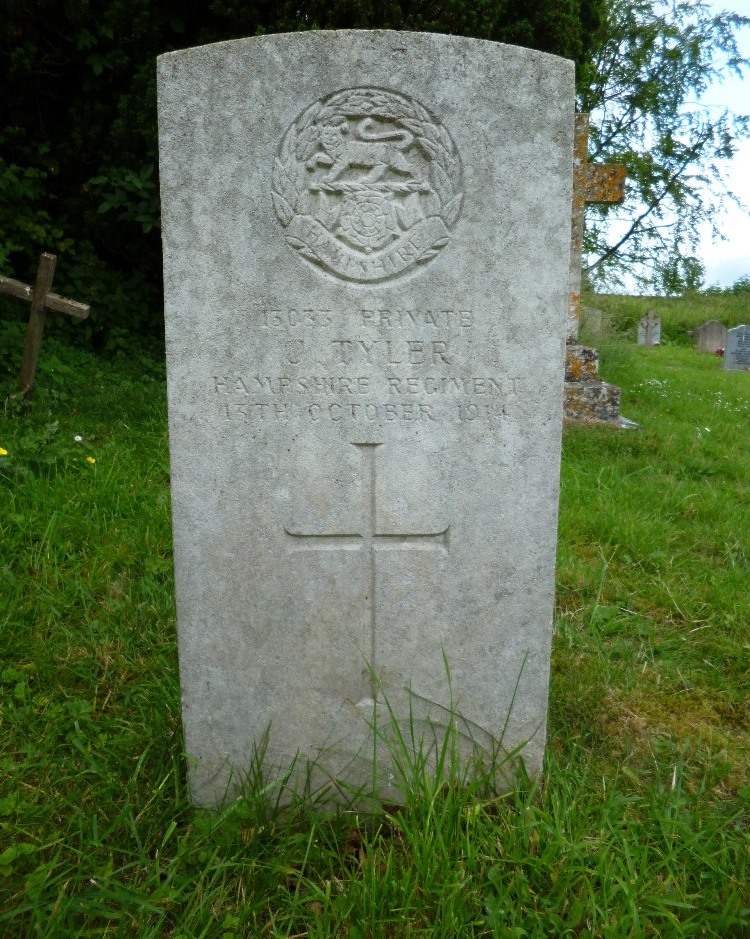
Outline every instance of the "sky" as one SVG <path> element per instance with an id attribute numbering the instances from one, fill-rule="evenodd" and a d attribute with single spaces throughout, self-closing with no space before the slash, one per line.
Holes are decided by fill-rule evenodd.
<path id="1" fill-rule="evenodd" d="M 723 174 L 728 186 L 745 204 L 744 211 L 730 204 L 718 220 L 719 228 L 726 237 L 725 241 L 715 240 L 707 228 L 702 233 L 699 256 L 706 268 L 705 285 L 730 286 L 743 276 L 750 276 L 750 139 L 741 143 L 735 156 L 723 166 Z M 746 70 L 742 79 L 730 74 L 722 82 L 712 85 L 700 101 L 713 108 L 726 108 L 739 114 L 750 114 L 750 70 Z M 710 0 L 709 5 L 717 12 L 724 10 L 750 16 L 750 0 Z M 750 26 L 739 33 L 741 53 L 750 59 Z"/>

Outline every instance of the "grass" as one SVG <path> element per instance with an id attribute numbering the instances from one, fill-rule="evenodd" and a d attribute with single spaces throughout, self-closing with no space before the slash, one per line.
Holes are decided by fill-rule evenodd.
<path id="1" fill-rule="evenodd" d="M 247 797 L 213 818 L 190 809 L 184 779 L 170 548 L 168 456 L 163 366 L 146 354 L 103 360 L 46 337 L 34 399 L 27 405 L 7 400 L 0 423 L 0 544 L 0 937 L 362 937 L 750 937 L 750 630 L 750 494 L 750 375 L 722 372 L 720 360 L 668 341 L 689 315 L 679 308 L 662 347 L 648 351 L 616 338 L 599 343 L 605 378 L 623 388 L 623 413 L 643 425 L 641 432 L 569 427 L 564 442 L 556 617 L 547 766 L 542 779 L 504 797 L 492 791 L 492 780 L 450 760 L 452 741 L 435 777 L 425 776 L 419 758 L 403 768 L 411 783 L 406 804 L 369 815 L 319 816 L 303 797 L 286 809 L 267 810 L 260 777 Z M 0 360 L 1 397 L 12 391 L 22 335 L 9 329 L 8 357 Z M 696 309 L 694 326 L 713 314 Z"/>
<path id="2" fill-rule="evenodd" d="M 662 321 L 662 341 L 677 345 L 692 346 L 692 340 L 688 334 L 690 330 L 712 319 L 720 320 L 728 329 L 743 324 L 750 324 L 750 282 L 746 277 L 738 289 L 703 293 L 698 292 L 682 297 L 658 297 L 615 295 L 590 295 L 583 298 L 582 322 L 583 328 L 598 332 L 603 324 L 605 334 L 612 331 L 635 339 L 638 321 L 651 309 Z M 598 341 L 601 337 L 594 333 L 588 338 L 594 338 Z"/>

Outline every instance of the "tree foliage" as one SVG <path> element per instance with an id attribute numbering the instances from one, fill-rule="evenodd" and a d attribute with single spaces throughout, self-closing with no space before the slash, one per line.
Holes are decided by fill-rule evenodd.
<path id="1" fill-rule="evenodd" d="M 579 109 L 592 113 L 589 159 L 622 162 L 627 166 L 627 195 L 622 207 L 589 207 L 584 248 L 589 258 L 588 276 L 595 284 L 610 286 L 620 283 L 624 274 L 650 288 L 669 294 L 701 286 L 703 265 L 694 256 L 702 222 L 712 226 L 715 237 L 721 237 L 717 226 L 722 202 L 734 198 L 722 182 L 719 161 L 733 156 L 737 140 L 750 134 L 749 118 L 724 111 L 718 114 L 700 104 L 700 96 L 729 69 L 739 74 L 748 63 L 738 54 L 737 33 L 750 19 L 732 13 L 712 14 L 704 0 L 675 0 L 665 4 L 644 0 L 613 0 L 593 42 L 591 61 L 583 67 L 579 87 Z"/>
<path id="2" fill-rule="evenodd" d="M 159 236 L 155 59 L 160 53 L 204 43 L 271 32 L 321 28 L 386 28 L 448 32 L 526 45 L 585 62 L 592 38 L 601 20 L 604 0 L 473 0 L 257 0 L 216 0 L 186 4 L 177 0 L 0 0 L 0 71 L 4 114 L 0 121 L 0 271 L 24 279 L 33 277 L 39 252 L 47 249 L 61 256 L 56 287 L 91 303 L 93 329 L 106 328 L 111 337 L 120 328 L 161 329 L 161 256 Z"/>
<path id="3" fill-rule="evenodd" d="M 631 190 L 628 205 L 644 207 L 628 239 L 614 251 L 608 215 L 594 215 L 587 245 L 598 260 L 593 273 L 599 278 L 613 277 L 622 258 L 628 264 L 655 258 L 656 247 L 672 249 L 653 265 L 660 278 L 684 278 L 682 245 L 663 226 L 677 206 L 681 223 L 693 222 L 708 210 L 698 202 L 702 176 L 711 177 L 711 161 L 731 151 L 733 137 L 743 128 L 726 118 L 712 121 L 682 109 L 689 93 L 699 91 L 735 53 L 733 38 L 741 17 L 709 18 L 703 3 L 675 2 L 676 19 L 657 17 L 645 0 L 351 0 L 195 0 L 15 0 L 0 0 L 0 79 L 3 89 L 0 123 L 0 271 L 27 281 L 33 278 L 40 250 L 60 255 L 55 289 L 92 304 L 91 329 L 116 339 L 118 329 L 160 331 L 162 313 L 161 262 L 158 192 L 155 57 L 164 52 L 210 42 L 271 32 L 326 28 L 387 28 L 444 32 L 524 45 L 577 60 L 580 107 L 594 111 L 592 159 L 622 159 L 628 166 Z"/>

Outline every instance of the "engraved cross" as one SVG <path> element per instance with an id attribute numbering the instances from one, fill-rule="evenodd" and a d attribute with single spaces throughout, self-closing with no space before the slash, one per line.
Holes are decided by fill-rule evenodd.
<path id="1" fill-rule="evenodd" d="M 362 524 L 359 531 L 353 532 L 334 531 L 313 533 L 293 531 L 285 527 L 284 531 L 291 540 L 289 547 L 290 552 L 305 551 L 340 551 L 361 552 L 366 566 L 368 577 L 368 591 L 365 597 L 369 604 L 370 646 L 370 667 L 375 668 L 377 601 L 377 575 L 376 554 L 380 551 L 409 550 L 447 552 L 449 548 L 449 526 L 438 532 L 411 532 L 399 533 L 379 531 L 377 525 L 377 475 L 376 450 L 380 443 L 352 443 L 361 453 L 364 478 Z"/>

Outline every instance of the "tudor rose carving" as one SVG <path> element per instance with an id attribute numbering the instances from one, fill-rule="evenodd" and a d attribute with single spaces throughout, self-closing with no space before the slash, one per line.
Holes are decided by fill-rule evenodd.
<path id="1" fill-rule="evenodd" d="M 272 178 L 272 200 L 288 243 L 304 258 L 342 280 L 367 283 L 389 280 L 431 260 L 447 245 L 462 206 L 462 167 L 456 146 L 445 127 L 418 102 L 398 92 L 366 87 L 341 90 L 310 105 L 289 128 L 279 146 Z"/>

